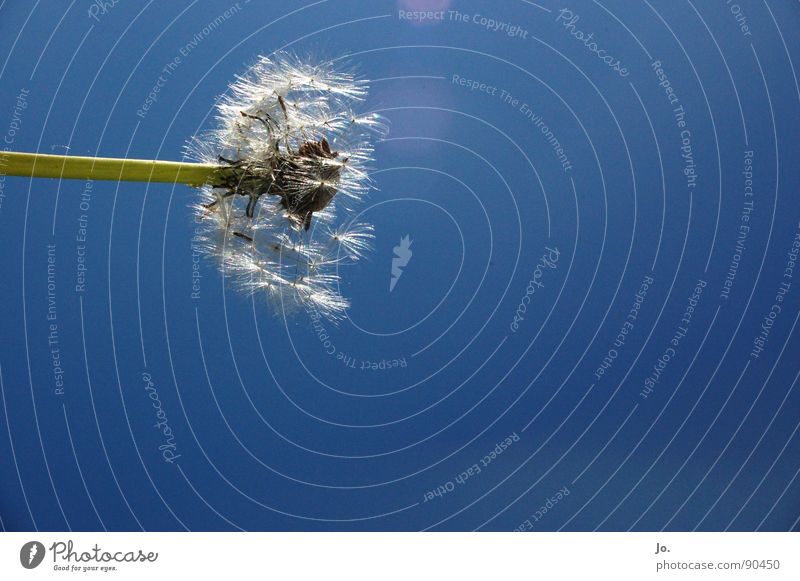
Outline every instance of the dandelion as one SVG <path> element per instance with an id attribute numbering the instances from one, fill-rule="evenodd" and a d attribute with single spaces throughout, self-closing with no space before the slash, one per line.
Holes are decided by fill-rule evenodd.
<path id="1" fill-rule="evenodd" d="M 282 52 L 271 57 L 260 57 L 244 75 L 238 77 L 217 104 L 217 128 L 190 140 L 186 152 L 192 163 L 74 157 L 0 152 L 0 168 L 5 174 L 41 177 L 124 180 L 186 183 L 199 189 L 192 207 L 199 229 L 199 249 L 219 263 L 223 274 L 246 293 L 264 293 L 279 313 L 303 308 L 333 320 L 343 318 L 350 303 L 338 292 L 339 266 L 361 260 L 370 249 L 373 227 L 346 219 L 370 188 L 369 169 L 373 154 L 372 141 L 386 134 L 385 120 L 375 114 L 359 114 L 354 110 L 367 94 L 368 83 L 331 62 L 314 63 Z"/>

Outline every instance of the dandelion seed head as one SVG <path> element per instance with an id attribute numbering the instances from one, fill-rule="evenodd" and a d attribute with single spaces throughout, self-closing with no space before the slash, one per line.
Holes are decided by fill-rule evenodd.
<path id="1" fill-rule="evenodd" d="M 368 83 L 334 61 L 314 62 L 291 54 L 283 53 L 259 58 L 245 74 L 238 76 L 217 104 L 215 129 L 190 141 L 187 150 L 189 156 L 204 163 L 221 164 L 220 178 L 200 188 L 198 197 L 192 206 L 198 226 L 194 246 L 219 264 L 225 277 L 244 293 L 263 293 L 279 314 L 303 309 L 335 321 L 344 317 L 349 302 L 339 294 L 339 265 L 362 259 L 371 248 L 372 226 L 363 223 L 349 224 L 348 215 L 370 189 L 369 171 L 373 153 L 372 142 L 388 131 L 385 120 L 375 113 L 358 114 L 355 109 L 367 95 Z"/>

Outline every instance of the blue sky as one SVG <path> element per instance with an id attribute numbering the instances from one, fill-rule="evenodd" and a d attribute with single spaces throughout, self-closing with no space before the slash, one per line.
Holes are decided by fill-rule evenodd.
<path id="1" fill-rule="evenodd" d="M 798 5 L 788 1 L 712 6 L 697 2 L 482 2 L 462 0 L 332 0 L 316 2 L 74 2 L 63 6 L 8 0 L 0 5 L 0 131 L 9 150 L 180 160 L 188 138 L 214 125 L 214 99 L 259 56 L 279 50 L 350 61 L 372 84 L 363 109 L 384 114 L 392 130 L 375 148 L 374 189 L 356 212 L 375 225 L 375 248 L 368 260 L 343 270 L 342 292 L 353 301 L 347 321 L 314 325 L 307 315 L 277 316 L 261 297 L 244 297 L 225 284 L 216 267 L 193 254 L 192 189 L 184 185 L 40 180 L 5 177 L 0 183 L 0 239 L 5 249 L 1 305 L 0 519 L 5 530 L 787 530 L 798 527 L 798 285 L 794 268 L 800 223 L 797 156 L 800 92 L 796 78 Z M 392 264 L 405 237 L 409 254 L 392 288 Z"/>

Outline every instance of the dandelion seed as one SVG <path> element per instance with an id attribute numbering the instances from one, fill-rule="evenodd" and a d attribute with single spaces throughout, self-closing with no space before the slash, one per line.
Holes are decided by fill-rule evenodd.
<path id="1" fill-rule="evenodd" d="M 335 248 L 351 261 L 356 261 L 362 258 L 372 250 L 372 242 L 374 238 L 373 229 L 372 225 L 364 223 L 355 224 L 328 230 L 327 235 L 330 245 Z"/>

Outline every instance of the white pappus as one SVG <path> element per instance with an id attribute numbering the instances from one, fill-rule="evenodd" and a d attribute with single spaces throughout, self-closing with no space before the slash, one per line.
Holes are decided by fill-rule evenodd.
<path id="1" fill-rule="evenodd" d="M 339 265 L 357 260 L 369 252 L 373 236 L 371 224 L 353 223 L 349 217 L 356 204 L 371 188 L 368 172 L 373 152 L 372 141 L 385 135 L 388 126 L 378 114 L 357 114 L 353 109 L 365 98 L 369 84 L 332 61 L 316 63 L 285 52 L 261 58 L 243 75 L 238 77 L 217 104 L 217 127 L 191 141 L 187 149 L 191 158 L 204 163 L 221 164 L 220 178 L 200 189 L 199 197 L 192 205 L 198 226 L 197 248 L 219 263 L 224 276 L 231 278 L 238 288 L 251 293 L 264 291 L 278 314 L 304 307 L 332 320 L 343 318 L 350 303 L 339 292 Z"/>

